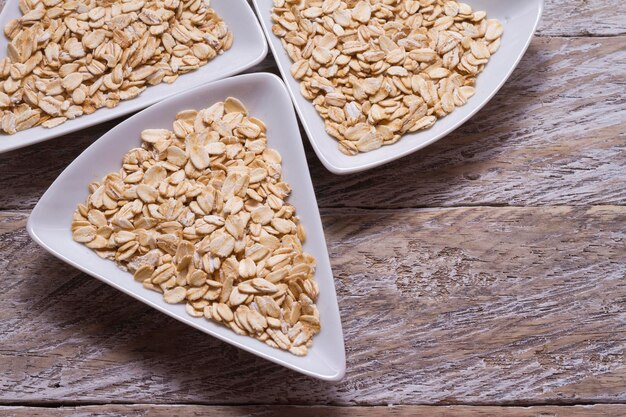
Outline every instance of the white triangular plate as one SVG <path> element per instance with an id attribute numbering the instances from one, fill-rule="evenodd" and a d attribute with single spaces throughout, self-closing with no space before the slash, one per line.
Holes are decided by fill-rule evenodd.
<path id="1" fill-rule="evenodd" d="M 60 259 L 170 316 L 217 338 L 269 360 L 310 376 L 325 380 L 340 380 L 345 372 L 345 354 L 342 330 L 333 277 L 317 204 L 294 111 L 288 94 L 281 80 L 272 74 L 259 73 L 239 76 L 205 85 L 163 101 L 137 114 L 115 127 L 95 142 L 67 167 L 41 198 L 29 218 L 27 229 L 32 238 L 45 249 Z M 202 318 L 193 318 L 187 314 L 183 305 L 171 305 L 164 302 L 161 294 L 146 289 L 133 279 L 132 275 L 119 269 L 113 262 L 102 259 L 87 247 L 72 240 L 70 229 L 72 214 L 77 205 L 85 200 L 88 194 L 87 185 L 94 180 L 99 180 L 109 172 L 119 170 L 123 155 L 131 148 L 140 146 L 139 133 L 146 128 L 170 128 L 177 112 L 187 109 L 203 109 L 229 96 L 237 97 L 245 104 L 251 115 L 263 120 L 267 125 L 268 146 L 277 149 L 283 157 L 283 172 L 285 180 L 292 185 L 293 191 L 288 200 L 294 205 L 307 233 L 304 250 L 317 258 L 316 280 L 320 289 L 318 305 L 322 327 L 306 357 L 299 357 L 271 347 L 250 337 L 240 336 L 228 329 Z"/>
<path id="2" fill-rule="evenodd" d="M 131 113 L 149 106 L 175 94 L 192 89 L 198 86 L 242 72 L 263 60 L 267 53 L 267 44 L 254 13 L 246 0 L 212 0 L 211 5 L 228 25 L 234 36 L 234 41 L 231 49 L 195 71 L 182 75 L 172 84 L 164 83 L 147 88 L 143 93 L 134 99 L 120 102 L 118 106 L 112 109 L 102 108 L 90 115 L 81 116 L 50 129 L 37 127 L 25 130 L 12 135 L 0 134 L 0 153 L 23 147 L 57 137 Z M 8 0 L 0 14 L 0 28 L 4 28 L 8 21 L 21 16 L 18 6 L 18 0 Z M 0 57 L 5 57 L 9 39 L 0 34 Z"/>
<path id="3" fill-rule="evenodd" d="M 254 4 L 274 56 L 291 95 L 298 114 L 316 154 L 327 169 L 336 174 L 347 174 L 367 170 L 395 160 L 425 147 L 450 133 L 464 123 L 483 107 L 497 92 L 512 73 L 529 45 L 542 13 L 544 0 L 522 0 L 518 1 L 488 0 L 465 0 L 475 10 L 486 10 L 488 18 L 497 18 L 504 24 L 504 32 L 500 49 L 491 59 L 477 79 L 476 93 L 467 103 L 436 123 L 431 129 L 406 135 L 394 144 L 382 147 L 373 151 L 352 156 L 345 155 L 338 150 L 336 140 L 326 133 L 323 121 L 311 103 L 301 95 L 298 82 L 290 74 L 291 62 L 279 39 L 272 34 L 271 11 L 273 0 L 252 0 Z"/>

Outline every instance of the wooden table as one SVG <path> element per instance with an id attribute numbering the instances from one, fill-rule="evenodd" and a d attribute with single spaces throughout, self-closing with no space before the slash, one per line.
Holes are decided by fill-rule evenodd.
<path id="1" fill-rule="evenodd" d="M 24 227 L 32 206 L 67 164 L 119 120 L 0 156 L 0 416 L 80 416 L 92 414 L 152 416 L 241 415 L 315 416 L 319 415 L 462 416 L 625 416 L 626 407 L 626 7 L 623 0 L 548 0 L 541 28 L 516 72 L 492 102 L 461 129 L 430 147 L 384 167 L 353 176 L 334 176 L 324 169 L 307 144 L 308 159 L 320 205 L 339 297 L 347 352 L 347 376 L 336 385 L 310 379 L 239 350 L 181 324 L 53 258 L 29 239 Z M 274 70 L 271 57 L 260 68 Z"/>

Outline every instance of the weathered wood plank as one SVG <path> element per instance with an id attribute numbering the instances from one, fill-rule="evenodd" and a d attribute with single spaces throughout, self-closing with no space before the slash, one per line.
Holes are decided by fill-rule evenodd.
<path id="1" fill-rule="evenodd" d="M 626 229 L 626 207 L 603 206 L 599 207 L 464 208 L 431 210 L 323 210 L 323 219 L 336 280 L 346 342 L 348 366 L 347 377 L 339 384 L 320 383 L 238 350 L 179 323 L 56 260 L 35 245 L 22 227 L 28 212 L 0 212 L 0 280 L 4 287 L 0 301 L 0 403 L 57 402 L 65 401 L 102 402 L 236 404 L 264 404 L 271 403 L 351 405 L 418 404 L 529 404 L 536 401 L 559 403 L 626 401 L 626 367 L 624 353 L 626 342 Z"/>
<path id="2" fill-rule="evenodd" d="M 626 414 L 626 405 L 560 406 L 511 407 L 477 406 L 402 406 L 360 407 L 320 407 L 284 406 L 212 406 L 190 405 L 99 405 L 95 406 L 76 406 L 57 408 L 27 407 L 0 407 L 0 414 L 7 417 L 82 417 L 94 415 L 112 417 L 187 417 L 208 416 L 231 417 L 297 417 L 397 417 L 489 417 L 493 416 L 510 417 L 621 417 Z"/>
<path id="3" fill-rule="evenodd" d="M 425 149 L 381 168 L 350 176 L 338 177 L 329 173 L 319 163 L 311 164 L 319 204 L 324 207 L 337 206 L 379 208 L 483 205 L 626 204 L 626 179 L 623 174 L 626 164 L 626 106 L 623 95 L 626 76 L 626 37 L 615 38 L 535 39 L 517 70 L 493 100 L 470 121 L 454 133 Z"/>
<path id="4" fill-rule="evenodd" d="M 543 18 L 537 32 L 541 36 L 606 36 L 626 33 L 626 2 L 619 0 L 546 0 Z"/>
<path id="5" fill-rule="evenodd" d="M 225 345 L 157 313 L 47 255 L 29 240 L 24 230 L 26 212 L 0 213 L 0 278 L 5 286 L 0 302 L 0 402 L 125 401 L 152 402 L 354 404 L 528 403 L 532 402 L 625 401 L 626 367 L 624 363 L 625 336 L 626 266 L 623 229 L 626 207 L 513 208 L 474 208 L 385 211 L 323 210 L 344 321 L 349 362 L 347 379 L 336 385 L 320 384 Z M 625 204 L 624 158 L 625 107 L 623 98 L 626 36 L 611 38 L 537 38 L 517 72 L 493 102 L 462 130 L 427 150 L 370 174 L 338 178 L 326 172 L 308 149 L 321 206 L 385 207 L 389 208 L 468 205 Z M 58 408 L 0 408 L 1 415 L 201 415 L 214 412 L 223 415 L 332 415 L 527 416 L 625 415 L 623 406 L 503 408 L 483 407 L 251 408 L 131 405 Z M 42 145 L 0 156 L 0 209 L 28 209 L 66 165 L 88 145 L 116 124 L 119 120 Z M 539 36 L 609 36 L 626 34 L 626 4 L 620 0 L 548 1 Z M 269 58 L 257 69 L 276 71 Z"/>
<path id="6" fill-rule="evenodd" d="M 351 176 L 336 176 L 325 170 L 307 145 L 310 165 L 320 206 L 377 207 L 424 207 L 474 205 L 626 204 L 626 179 L 623 174 L 626 164 L 626 107 L 623 96 L 626 64 L 626 36 L 613 38 L 536 38 L 522 63 L 502 90 L 488 106 L 457 132 L 424 150 L 378 169 Z M 0 208 L 9 209 L 31 208 L 56 177 L 82 150 L 116 124 L 118 120 L 42 144 L 0 155 Z"/>

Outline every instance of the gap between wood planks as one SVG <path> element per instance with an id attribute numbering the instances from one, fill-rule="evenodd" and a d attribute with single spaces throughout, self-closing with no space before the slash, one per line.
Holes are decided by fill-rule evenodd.
<path id="1" fill-rule="evenodd" d="M 263 403 L 221 403 L 197 401 L 186 401 L 153 403 L 111 400 L 107 401 L 79 401 L 75 400 L 63 401 L 49 401 L 44 400 L 36 401 L 0 401 L 0 416 L 4 416 L 2 412 L 2 407 L 27 407 L 41 409 L 53 409 L 67 407 L 115 406 L 134 407 L 154 406 L 159 407 L 190 407 L 223 408 L 293 408 L 311 408 L 345 409 L 356 408 L 368 409 L 411 408 L 435 409 L 452 408 L 481 408 L 508 409 L 538 407 L 571 408 L 575 407 L 600 406 L 624 406 L 624 415 L 626 415 L 626 401 L 609 401 L 601 400 L 593 401 L 589 400 L 581 401 L 564 399 L 558 401 L 548 400 L 490 402 L 486 401 L 461 402 L 448 401 L 435 404 L 429 403 L 401 404 L 370 404 L 344 405 L 328 404 L 324 405 L 300 403 L 279 404 Z"/>
<path id="2" fill-rule="evenodd" d="M 284 417 L 296 415 L 302 417 L 333 416 L 337 417 L 348 416 L 358 417 L 365 416 L 422 417 L 486 417 L 496 415 L 506 417 L 534 417 L 538 416 L 557 417 L 623 416 L 626 411 L 626 406 L 615 405 L 543 406 L 521 407 L 457 406 L 374 406 L 370 407 L 294 406 L 289 405 L 279 406 L 240 406 L 164 405 L 146 404 L 122 405 L 74 406 L 53 408 L 25 407 L 0 407 L 0 413 L 12 417 L 63 417 L 74 417 L 97 414 L 111 416 L 116 415 L 154 417 L 162 417 L 175 415 L 180 417 L 206 415 L 219 415 L 223 417 L 245 416 Z"/>
<path id="3" fill-rule="evenodd" d="M 498 203 L 492 204 L 464 204 L 444 206 L 416 206 L 394 207 L 378 207 L 356 206 L 318 206 L 321 215 L 328 214 L 345 212 L 346 213 L 353 213 L 364 212 L 369 213 L 374 212 L 385 213 L 383 212 L 395 213 L 428 212 L 465 209 L 530 209 L 572 208 L 581 209 L 589 209 L 605 207 L 615 207 L 617 208 L 626 207 L 626 204 L 592 204 L 584 205 L 562 204 L 538 205 L 521 205 Z M 28 217 L 33 209 L 20 209 L 0 208 L 0 215 L 9 215 L 13 213 L 16 215 L 26 215 Z"/>
<path id="4" fill-rule="evenodd" d="M 612 204 L 626 204 L 626 189 L 622 180 L 626 123 L 626 109 L 620 99 L 624 84 L 617 64 L 626 58 L 623 46 L 626 36 L 595 38 L 537 38 L 511 78 L 487 106 L 454 133 L 422 150 L 379 168 L 355 175 L 339 177 L 328 172 L 320 163 L 305 139 L 309 167 L 320 207 L 391 208 L 469 207 L 519 207 Z M 0 209 L 30 209 L 64 168 L 98 137 L 114 126 L 119 119 L 56 140 L 0 155 L 0 166 L 4 172 L 0 177 Z M 269 58 L 262 69 L 276 71 Z"/>

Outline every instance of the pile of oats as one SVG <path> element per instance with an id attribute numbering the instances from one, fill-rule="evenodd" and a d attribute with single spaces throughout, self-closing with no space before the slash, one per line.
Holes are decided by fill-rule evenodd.
<path id="1" fill-rule="evenodd" d="M 266 128 L 262 121 L 250 116 L 241 102 L 233 97 L 205 109 L 179 112 L 171 129 L 146 129 L 142 133 L 143 146 L 129 151 L 124 157 L 120 171 L 108 174 L 102 181 L 90 184 L 88 200 L 75 211 L 72 223 L 73 238 L 132 273 L 146 288 L 161 292 L 167 303 L 185 303 L 188 314 L 221 323 L 239 334 L 252 336 L 274 347 L 284 349 L 296 355 L 306 355 L 315 334 L 320 331 L 319 313 L 315 303 L 320 289 L 314 280 L 315 259 L 302 251 L 306 233 L 296 216 L 294 207 L 285 201 L 292 189 L 282 178 L 281 155 L 267 146 Z"/>
<path id="2" fill-rule="evenodd" d="M 499 47 L 503 28 L 499 21 L 486 18 L 486 12 L 472 10 L 468 4 L 443 0 L 274 0 L 272 31 L 281 41 L 292 61 L 291 74 L 299 81 L 302 95 L 313 103 L 325 122 L 326 131 L 338 140 L 340 150 L 347 155 L 370 151 L 397 141 L 403 134 L 429 128 L 439 119 L 465 103 L 473 94 L 476 77 Z"/>
<path id="3" fill-rule="evenodd" d="M 23 16 L 8 23 L 4 29 L 5 34 L 10 40 L 5 58 L 0 61 L 0 106 L 2 110 L 0 131 L 10 134 L 35 126 L 53 127 L 84 114 L 90 114 L 104 106 L 111 108 L 117 106 L 120 101 L 137 97 L 146 87 L 164 82 L 171 83 L 180 75 L 196 69 L 231 47 L 233 38 L 225 23 L 210 6 L 209 0 L 124 0 L 120 1 L 34 0 L 19 0 L 19 8 Z"/>

